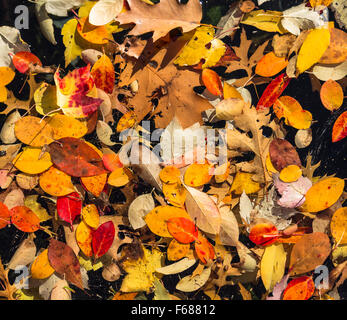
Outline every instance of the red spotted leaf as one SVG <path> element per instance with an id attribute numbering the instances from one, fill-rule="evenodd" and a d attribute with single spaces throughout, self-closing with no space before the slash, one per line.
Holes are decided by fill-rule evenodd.
<path id="1" fill-rule="evenodd" d="M 5 227 L 11 223 L 10 220 L 10 211 L 6 205 L 1 202 L 0 203 L 0 229 L 1 229 Z"/>
<path id="2" fill-rule="evenodd" d="M 80 265 L 77 257 L 71 247 L 64 243 L 55 239 L 51 239 L 48 248 L 48 259 L 50 264 L 58 274 L 60 274 L 67 281 L 81 289 L 84 290 L 82 280 L 80 269 Z"/>
<path id="3" fill-rule="evenodd" d="M 170 234 L 179 242 L 185 244 L 187 244 L 197 240 L 198 236 L 198 230 L 194 222 L 189 219 L 182 217 L 175 217 L 167 220 L 167 227 Z"/>
<path id="4" fill-rule="evenodd" d="M 347 136 L 347 111 L 345 111 L 338 117 L 333 126 L 332 133 L 332 143 L 337 142 L 343 139 Z"/>
<path id="5" fill-rule="evenodd" d="M 115 229 L 114 225 L 112 221 L 108 221 L 99 226 L 93 233 L 92 238 L 92 247 L 95 258 L 98 258 L 102 256 L 106 253 L 107 253 L 111 246 L 114 240 L 115 234 Z"/>
<path id="6" fill-rule="evenodd" d="M 107 172 L 103 166 L 102 159 L 101 157 L 92 147 L 82 140 L 70 137 L 66 137 L 53 142 L 47 146 L 48 151 L 51 157 L 51 160 L 58 169 L 74 177 L 85 177 L 99 175 Z"/>
<path id="7" fill-rule="evenodd" d="M 15 54 L 12 58 L 12 60 L 13 64 L 18 71 L 22 73 L 26 73 L 29 69 L 31 64 L 32 65 L 37 65 L 42 66 L 42 64 L 40 60 L 37 56 L 30 52 L 22 51 L 20 51 Z"/>
<path id="8" fill-rule="evenodd" d="M 290 78 L 284 73 L 277 77 L 268 85 L 260 98 L 256 107 L 256 110 L 264 110 L 271 107 L 280 96 L 288 85 L 290 81 Z"/>
<path id="9" fill-rule="evenodd" d="M 214 95 L 219 96 L 223 96 L 223 88 L 222 83 L 218 74 L 214 71 L 210 69 L 204 69 L 202 72 L 202 81 L 203 83 L 206 87 L 208 91 Z"/>
<path id="10" fill-rule="evenodd" d="M 270 143 L 269 150 L 270 159 L 272 164 L 276 170 L 280 172 L 284 168 L 290 165 L 295 165 L 301 168 L 301 161 L 298 154 L 296 150 L 287 140 L 276 138 Z"/>
<path id="11" fill-rule="evenodd" d="M 67 222 L 72 226 L 73 223 L 76 217 L 80 215 L 82 210 L 82 201 L 78 193 L 74 192 L 70 194 L 62 197 L 58 197 L 57 200 L 57 211 L 58 215 L 62 220 Z"/>
<path id="12" fill-rule="evenodd" d="M 263 246 L 269 245 L 275 242 L 276 242 L 280 235 L 275 225 L 268 223 L 260 223 L 251 228 L 249 236 L 249 239 L 254 243 L 258 245 Z"/>
<path id="13" fill-rule="evenodd" d="M 212 260 L 215 256 L 214 249 L 210 242 L 206 238 L 199 234 L 198 240 L 194 242 L 195 250 L 195 251 L 200 261 L 204 264 L 206 264 L 208 260 Z"/>
<path id="14" fill-rule="evenodd" d="M 17 207 L 13 207 L 10 211 L 12 225 L 13 223 L 16 227 L 16 228 L 24 232 L 34 232 L 40 229 L 40 220 L 36 214 L 29 208 L 25 206 L 15 206 Z"/>
<path id="15" fill-rule="evenodd" d="M 283 294 L 283 300 L 308 300 L 313 294 L 315 290 L 315 285 L 312 279 L 312 277 L 306 276 L 301 276 L 303 277 L 296 278 L 289 282 Z"/>

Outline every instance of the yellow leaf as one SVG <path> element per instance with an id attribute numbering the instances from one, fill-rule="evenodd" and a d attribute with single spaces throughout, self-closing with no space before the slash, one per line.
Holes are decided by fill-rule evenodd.
<path id="1" fill-rule="evenodd" d="M 0 86 L 0 103 L 2 103 L 6 101 L 7 99 L 8 92 L 6 87 L 4 86 Z"/>
<path id="2" fill-rule="evenodd" d="M 249 194 L 257 192 L 260 190 L 260 185 L 258 182 L 254 182 L 252 179 L 253 173 L 237 172 L 232 184 L 230 191 L 236 193 L 234 194 L 241 195 L 244 190 L 246 194 Z"/>
<path id="3" fill-rule="evenodd" d="M 76 235 L 75 235 L 77 243 L 79 247 L 82 251 L 85 256 L 90 257 L 93 255 L 92 244 L 92 229 L 86 224 L 84 220 L 82 220 L 76 229 Z"/>
<path id="4" fill-rule="evenodd" d="M 253 26 L 261 30 L 263 30 L 269 32 L 275 32 L 284 33 L 287 31 L 281 26 L 280 22 L 282 18 L 282 12 L 277 11 L 273 11 L 267 10 L 268 11 L 260 10 L 256 10 L 250 12 L 246 14 L 245 15 L 242 20 L 241 23 Z"/>
<path id="5" fill-rule="evenodd" d="M 37 112 L 42 115 L 53 116 L 58 113 L 60 112 L 58 105 L 57 107 L 56 87 L 52 85 L 48 84 L 44 82 L 35 90 L 34 95 L 35 107 Z M 58 111 L 54 112 L 52 112 L 56 110 Z"/>
<path id="6" fill-rule="evenodd" d="M 296 165 L 289 165 L 281 170 L 279 178 L 284 182 L 286 182 L 288 183 L 296 181 L 302 176 L 302 172 L 300 168 Z"/>
<path id="7" fill-rule="evenodd" d="M 40 157 L 41 153 L 41 149 L 37 148 L 30 147 L 26 147 L 22 152 L 18 154 L 12 162 L 17 169 L 25 173 L 30 174 L 38 174 L 43 172 L 53 165 L 51 161 L 50 154 L 46 152 Z"/>
<path id="8" fill-rule="evenodd" d="M 26 197 L 24 201 L 24 205 L 33 211 L 40 220 L 40 222 L 43 222 L 53 218 L 50 216 L 45 208 L 41 206 L 41 204 L 37 202 L 38 196 L 39 195 L 30 195 Z"/>
<path id="9" fill-rule="evenodd" d="M 31 267 L 31 277 L 34 279 L 43 279 L 47 278 L 53 274 L 55 270 L 54 269 L 50 264 L 49 262 L 48 255 L 48 249 L 46 249 L 40 253 L 35 259 Z"/>
<path id="10" fill-rule="evenodd" d="M 162 267 L 161 261 L 163 254 L 160 250 L 154 249 L 151 251 L 143 247 L 143 251 L 144 253 L 143 257 L 137 260 L 126 260 L 122 265 L 123 269 L 128 273 L 123 280 L 120 290 L 122 292 L 135 292 L 144 291 L 149 293 L 155 279 L 154 273 L 156 269 Z"/>
<path id="11" fill-rule="evenodd" d="M 209 164 L 202 164 L 194 163 L 190 165 L 189 165 L 184 175 L 184 183 L 189 186 L 194 187 L 198 187 L 203 185 L 209 183 L 212 177 L 211 170 L 212 166 Z"/>
<path id="12" fill-rule="evenodd" d="M 223 85 L 223 95 L 225 100 L 227 99 L 234 98 L 243 100 L 243 98 L 239 91 L 233 86 L 225 82 Z"/>
<path id="13" fill-rule="evenodd" d="M 107 173 L 104 173 L 99 175 L 88 177 L 81 177 L 81 181 L 85 188 L 96 197 L 99 197 L 104 188 L 107 181 Z"/>
<path id="14" fill-rule="evenodd" d="M 136 122 L 136 114 L 132 111 L 128 111 L 130 112 L 125 113 L 119 120 L 117 124 L 116 130 L 117 132 L 121 132 L 134 126 Z"/>
<path id="15" fill-rule="evenodd" d="M 180 173 L 179 169 L 173 166 L 166 166 L 160 171 L 159 176 L 159 177 L 163 183 L 170 184 L 177 183 L 180 179 Z"/>
<path id="16" fill-rule="evenodd" d="M 57 114 L 45 121 L 53 128 L 53 138 L 56 140 L 66 137 L 80 138 L 84 136 L 87 132 L 87 127 L 80 121 L 72 117 L 62 114 Z"/>
<path id="17" fill-rule="evenodd" d="M 266 158 L 266 167 L 268 171 L 270 174 L 274 173 L 278 173 L 278 172 L 274 167 L 271 161 L 269 153 Z"/>
<path id="18" fill-rule="evenodd" d="M 40 118 L 32 116 L 26 116 L 16 121 L 14 128 L 16 137 L 22 142 L 33 147 L 41 147 L 45 144 L 48 144 L 54 141 L 53 138 L 53 128 L 48 125 L 47 122 L 43 121 Z"/>
<path id="19" fill-rule="evenodd" d="M 330 41 L 330 31 L 326 27 L 321 29 L 312 29 L 305 39 L 301 47 L 298 55 L 297 60 L 296 66 L 299 72 L 302 73 L 318 62 L 328 48 Z"/>
<path id="20" fill-rule="evenodd" d="M 190 245 L 191 244 L 183 244 L 179 243 L 176 239 L 172 239 L 169 244 L 168 248 L 167 249 L 167 256 L 168 260 L 173 261 L 177 261 L 181 259 L 187 255 L 189 251 Z"/>
<path id="21" fill-rule="evenodd" d="M 306 212 L 318 212 L 326 209 L 333 205 L 340 197 L 343 192 L 345 183 L 343 179 L 338 178 L 334 177 L 330 177 L 319 181 L 312 186 L 307 192 L 305 196 L 306 199 L 304 203 L 299 209 Z"/>
<path id="22" fill-rule="evenodd" d="M 2 87 L 11 83 L 15 76 L 15 73 L 11 68 L 7 67 L 0 67 L 0 87 Z"/>
<path id="23" fill-rule="evenodd" d="M 162 237 L 167 237 L 172 238 L 172 236 L 167 229 L 167 225 L 166 221 L 171 218 L 178 217 L 184 217 L 191 220 L 190 216 L 188 214 L 184 209 L 176 207 L 170 206 L 158 206 L 148 213 L 144 218 L 146 223 L 149 228 L 153 233 Z"/>
<path id="24" fill-rule="evenodd" d="M 90 270 L 96 271 L 104 266 L 104 262 L 107 257 L 106 255 L 96 260 L 89 257 L 87 257 L 83 255 L 79 255 L 78 258 L 81 267 L 82 267 L 86 269 L 86 271 L 92 271 Z"/>
<path id="25" fill-rule="evenodd" d="M 89 204 L 85 206 L 84 206 L 82 210 L 82 217 L 86 224 L 90 227 L 94 229 L 97 229 L 99 225 L 100 219 L 99 213 L 97 207 L 93 204 Z"/>
<path id="26" fill-rule="evenodd" d="M 273 244 L 266 247 L 263 255 L 261 260 L 260 267 L 261 278 L 265 287 L 267 291 L 271 292 L 276 284 L 281 280 L 284 274 L 286 261 L 286 251 L 285 253 L 282 243 L 278 244 Z"/>
<path id="27" fill-rule="evenodd" d="M 171 204 L 178 207 L 183 207 L 186 198 L 187 192 L 183 185 L 179 182 L 178 183 L 172 184 L 163 184 L 163 193 L 164 195 L 166 200 Z"/>
<path id="28" fill-rule="evenodd" d="M 39 181 L 40 186 L 43 191 L 53 196 L 59 197 L 60 196 L 64 196 L 71 193 L 75 191 L 74 187 L 71 181 L 71 177 L 65 173 L 54 167 L 50 167 L 48 171 L 43 172 L 40 176 Z"/>
<path id="29" fill-rule="evenodd" d="M 75 37 L 76 30 L 78 22 L 77 19 L 71 19 L 65 23 L 62 29 L 61 34 L 63 37 L 63 42 L 66 48 L 64 53 L 65 59 L 65 67 L 66 67 L 74 60 L 78 57 L 80 57 L 83 50 L 76 42 Z"/>
<path id="30" fill-rule="evenodd" d="M 328 7 L 332 2 L 334 0 L 309 0 L 310 4 L 312 8 L 319 6 L 324 6 Z"/>
<path id="31" fill-rule="evenodd" d="M 207 68 L 212 67 L 217 64 L 217 63 L 225 53 L 226 49 L 225 45 L 222 41 L 218 39 L 214 39 L 215 32 L 213 27 L 201 26 L 196 29 L 193 35 L 174 62 L 176 64 L 180 66 L 188 66 L 197 65 L 203 58 L 204 62 L 202 65 L 202 68 Z M 189 37 L 191 34 L 189 32 Z"/>
<path id="32" fill-rule="evenodd" d="M 342 244 L 346 244 L 347 242 L 347 207 L 343 207 L 336 210 L 336 211 L 333 215 L 330 226 L 331 233 L 336 243 Z"/>
<path id="33" fill-rule="evenodd" d="M 129 182 L 129 177 L 126 173 L 124 169 L 125 168 L 117 168 L 109 175 L 107 183 L 112 186 L 117 187 L 121 187 L 125 185 Z"/>

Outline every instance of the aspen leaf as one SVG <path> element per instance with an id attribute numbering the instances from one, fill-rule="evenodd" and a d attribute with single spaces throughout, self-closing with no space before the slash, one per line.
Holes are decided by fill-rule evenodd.
<path id="1" fill-rule="evenodd" d="M 32 53 L 27 51 L 20 51 L 15 54 L 12 58 L 13 65 L 14 65 L 17 70 L 21 73 L 26 73 L 29 69 L 31 64 L 32 65 L 37 65 L 42 66 L 42 63 L 38 57 Z"/>
<path id="2" fill-rule="evenodd" d="M 195 251 L 200 261 L 204 264 L 214 259 L 215 255 L 214 249 L 212 245 L 208 240 L 208 239 L 201 235 L 199 232 L 197 241 L 194 242 L 194 245 Z"/>
<path id="3" fill-rule="evenodd" d="M 179 169 L 174 166 L 165 166 L 160 172 L 159 177 L 163 183 L 168 184 L 173 184 L 178 182 L 179 180 L 180 182 L 180 173 Z"/>
<path id="4" fill-rule="evenodd" d="M 119 120 L 117 124 L 116 130 L 117 132 L 121 132 L 134 126 L 136 122 L 136 114 L 132 111 L 128 111 L 130 112 L 125 113 Z"/>
<path id="5" fill-rule="evenodd" d="M 245 107 L 245 102 L 242 97 L 240 98 L 232 98 L 224 99 L 218 103 L 215 107 L 216 109 L 216 117 L 221 120 L 233 120 L 234 116 L 236 115 L 240 115 L 242 112 L 244 105 Z"/>
<path id="6" fill-rule="evenodd" d="M 174 217 L 167 220 L 167 227 L 170 234 L 178 241 L 185 244 L 190 243 L 196 240 L 198 235 L 198 230 L 194 223 L 189 219 L 182 217 Z"/>
<path id="7" fill-rule="evenodd" d="M 166 200 L 171 204 L 178 207 L 183 207 L 186 199 L 187 192 L 185 188 L 181 183 L 182 182 L 178 182 L 174 184 L 163 184 L 163 186 L 162 190 Z"/>
<path id="8" fill-rule="evenodd" d="M 111 141 L 111 137 L 113 133 L 112 129 L 106 122 L 98 120 L 96 128 L 96 132 L 98 137 L 101 142 L 108 146 L 112 146 L 116 144 L 116 142 Z"/>
<path id="9" fill-rule="evenodd" d="M 16 175 L 16 182 L 20 188 L 27 190 L 31 190 L 37 186 L 39 182 L 39 178 L 38 175 L 32 175 L 24 173 L 21 173 Z"/>
<path id="10" fill-rule="evenodd" d="M 202 164 L 194 163 L 189 166 L 185 172 L 184 177 L 184 183 L 189 186 L 194 187 L 198 187 L 208 183 L 211 180 L 212 176 L 210 173 L 211 171 L 211 165 L 207 164 Z"/>
<path id="11" fill-rule="evenodd" d="M 244 190 L 246 194 L 249 194 L 257 192 L 260 190 L 260 185 L 259 183 L 252 180 L 252 175 L 251 173 L 241 172 L 237 172 L 232 184 L 230 191 L 233 192 L 238 195 L 241 195 Z"/>
<path id="12" fill-rule="evenodd" d="M 208 91 L 212 94 L 216 96 L 223 96 L 223 88 L 222 83 L 219 76 L 216 72 L 211 69 L 203 69 L 202 74 L 202 80 Z"/>
<path id="13" fill-rule="evenodd" d="M 281 280 L 284 274 L 287 255 L 284 249 L 282 244 L 271 244 L 270 246 L 266 247 L 260 263 L 260 268 L 261 278 L 263 283 L 266 290 L 271 292 L 276 284 Z"/>
<path id="14" fill-rule="evenodd" d="M 57 140 L 66 137 L 80 138 L 87 134 L 87 127 L 80 121 L 76 119 L 66 115 L 61 114 L 57 114 L 46 120 L 51 128 L 53 128 L 53 136 L 54 140 Z"/>
<path id="15" fill-rule="evenodd" d="M 18 229 L 24 232 L 34 232 L 40 229 L 40 220 L 37 216 L 32 210 L 25 206 L 16 206 L 10 210 L 11 220 L 11 221 L 16 227 Z"/>
<path id="16" fill-rule="evenodd" d="M 57 107 L 57 102 L 56 87 L 47 83 L 43 82 L 35 91 L 34 94 L 35 108 L 38 113 L 42 115 L 46 115 L 49 117 L 56 115 L 54 114 L 59 114 L 60 111 L 58 105 Z"/>
<path id="17" fill-rule="evenodd" d="M 315 29 L 310 31 L 303 43 L 299 51 L 296 66 L 299 72 L 302 73 L 318 62 L 321 58 L 328 47 L 330 43 L 330 34 L 329 29 L 322 28 L 320 29 Z"/>
<path id="18" fill-rule="evenodd" d="M 0 229 L 4 228 L 5 227 L 11 223 L 10 220 L 10 215 L 11 215 L 10 211 L 6 205 L 1 202 L 0 203 Z"/>
<path id="19" fill-rule="evenodd" d="M 328 110 L 333 111 L 338 109 L 342 106 L 344 98 L 344 95 L 343 90 L 339 83 L 335 81 L 330 79 L 323 84 L 320 91 L 320 96 L 323 106 Z"/>
<path id="20" fill-rule="evenodd" d="M 34 279 L 45 279 L 49 277 L 53 274 L 55 270 L 54 269 L 50 264 L 48 258 L 48 249 L 44 249 L 36 258 L 31 266 L 30 273 L 31 271 L 31 277 Z"/>
<path id="21" fill-rule="evenodd" d="M 125 169 L 123 168 L 117 168 L 113 171 L 112 171 L 108 178 L 107 183 L 112 186 L 117 187 L 121 187 L 127 184 L 130 180 L 129 181 L 129 177 L 126 173 Z"/>
<path id="22" fill-rule="evenodd" d="M 61 31 L 61 35 L 63 36 L 63 43 L 65 47 L 65 53 L 64 51 L 65 61 L 65 67 L 67 67 L 72 61 L 81 56 L 83 49 L 76 42 L 76 30 L 78 23 L 77 19 L 71 19 L 65 23 Z"/>
<path id="23" fill-rule="evenodd" d="M 82 200 L 77 192 L 76 192 L 71 193 L 71 194 L 57 198 L 57 211 L 58 215 L 62 220 L 67 222 L 68 223 L 72 226 L 73 223 L 77 216 L 81 215 L 82 205 Z"/>
<path id="24" fill-rule="evenodd" d="M 76 28 L 76 42 L 83 46 L 90 46 L 90 44 L 98 46 L 106 45 L 111 36 L 108 29 L 104 26 L 98 26 L 92 25 L 89 21 L 88 17 L 81 17 L 78 21 Z"/>
<path id="25" fill-rule="evenodd" d="M 249 238 L 255 244 L 264 246 L 272 244 L 277 241 L 277 240 L 279 233 L 275 225 L 274 225 L 270 223 L 259 223 L 252 227 L 250 231 Z"/>
<path id="26" fill-rule="evenodd" d="M 241 21 L 241 23 L 253 26 L 261 30 L 263 30 L 269 32 L 277 32 L 281 33 L 281 34 L 285 32 L 285 29 L 281 26 L 280 22 L 282 17 L 282 12 L 276 11 L 266 10 L 268 11 L 260 10 L 256 10 L 245 14 L 245 15 Z"/>
<path id="27" fill-rule="evenodd" d="M 115 79 L 115 73 L 113 65 L 109 57 L 104 54 L 96 62 L 93 66 L 91 70 L 91 74 L 94 80 L 96 87 L 100 89 L 109 94 L 111 94 L 113 91 Z"/>
<path id="28" fill-rule="evenodd" d="M 47 212 L 47 210 L 43 207 L 41 205 L 37 200 L 38 200 L 38 195 L 29 195 L 25 197 L 24 201 L 24 205 L 33 211 L 39 219 L 41 223 L 48 220 L 52 218 Z"/>
<path id="29" fill-rule="evenodd" d="M 81 181 L 83 185 L 86 189 L 87 190 L 96 197 L 99 197 L 102 191 L 103 191 L 107 181 L 107 173 L 101 173 L 103 174 L 87 177 L 81 177 Z"/>
<path id="30" fill-rule="evenodd" d="M 302 211 L 315 213 L 326 209 L 333 205 L 340 197 L 344 189 L 344 184 L 345 186 L 344 180 L 335 177 L 332 177 L 321 180 L 313 185 L 307 192 L 305 196 L 306 199 L 304 203 L 300 208 Z"/>

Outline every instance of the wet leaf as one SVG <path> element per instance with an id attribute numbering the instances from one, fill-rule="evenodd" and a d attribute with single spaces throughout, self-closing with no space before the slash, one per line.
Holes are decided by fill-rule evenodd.
<path id="1" fill-rule="evenodd" d="M 114 225 L 112 221 L 111 221 L 101 224 L 92 234 L 92 245 L 93 251 L 95 258 L 98 258 L 104 255 L 110 248 L 114 240 L 115 234 L 115 229 Z"/>
<path id="2" fill-rule="evenodd" d="M 314 281 L 313 283 L 312 277 L 307 276 L 303 276 L 298 278 L 297 278 L 289 282 L 286 288 L 283 293 L 283 300 L 307 300 L 313 295 L 315 288 Z"/>

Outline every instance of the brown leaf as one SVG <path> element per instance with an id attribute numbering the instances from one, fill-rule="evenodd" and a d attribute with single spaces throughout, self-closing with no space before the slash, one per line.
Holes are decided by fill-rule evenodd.
<path id="1" fill-rule="evenodd" d="M 81 289 L 84 290 L 82 280 L 80 269 L 80 265 L 76 255 L 70 247 L 64 243 L 55 239 L 51 239 L 48 249 L 48 258 L 51 265 L 55 270 L 59 274 L 64 277 L 67 281 Z"/>
<path id="2" fill-rule="evenodd" d="M 130 31 L 129 35 L 141 35 L 145 33 L 153 31 L 153 42 L 166 35 L 171 30 L 178 27 L 182 28 L 183 33 L 188 32 L 199 26 L 199 23 L 202 17 L 202 9 L 199 0 L 189 0 L 188 4 L 184 5 L 180 5 L 176 0 L 163 0 L 159 3 L 155 5 L 150 5 L 140 0 L 128 0 L 128 2 L 130 9 L 120 14 L 116 17 L 116 20 L 123 24 L 135 23 L 135 27 Z"/>

